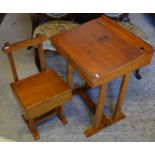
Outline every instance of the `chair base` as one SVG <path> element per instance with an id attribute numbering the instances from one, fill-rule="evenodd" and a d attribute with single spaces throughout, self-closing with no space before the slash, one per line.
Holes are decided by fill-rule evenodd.
<path id="1" fill-rule="evenodd" d="M 34 139 L 36 140 L 40 139 L 40 136 L 36 128 L 36 124 L 37 124 L 42 121 L 55 114 L 57 114 L 58 117 L 63 124 L 64 125 L 66 125 L 68 123 L 67 119 L 64 114 L 63 109 L 63 107 L 59 107 L 59 108 L 54 109 L 51 111 L 47 113 L 42 115 L 39 117 L 32 119 L 27 119 L 23 114 L 22 117 L 24 121 L 28 127 Z"/>
<path id="2" fill-rule="evenodd" d="M 29 120 L 26 119 L 24 115 L 22 115 L 22 117 L 24 121 L 28 127 L 31 132 L 32 135 L 35 140 L 41 139 L 40 138 L 40 136 L 38 132 L 35 127 L 34 125 L 34 127 L 30 126 Z"/>

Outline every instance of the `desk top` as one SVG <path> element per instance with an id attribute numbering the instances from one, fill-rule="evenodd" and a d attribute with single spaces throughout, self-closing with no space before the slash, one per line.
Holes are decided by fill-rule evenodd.
<path id="1" fill-rule="evenodd" d="M 152 46 L 142 40 L 113 21 L 103 15 L 102 17 L 88 22 L 77 27 L 73 29 L 50 38 L 52 43 L 55 47 L 73 66 L 86 81 L 89 85 L 93 86 L 97 86 L 105 82 L 107 82 L 120 76 L 133 71 L 141 67 L 150 63 L 153 54 L 153 50 Z"/>

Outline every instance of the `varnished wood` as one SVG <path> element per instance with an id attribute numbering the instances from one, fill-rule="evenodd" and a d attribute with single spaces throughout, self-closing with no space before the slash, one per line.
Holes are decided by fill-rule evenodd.
<path id="1" fill-rule="evenodd" d="M 38 51 L 39 55 L 40 65 L 41 71 L 47 70 L 46 69 L 45 60 L 44 56 L 44 52 L 43 49 L 42 44 L 39 44 L 39 48 L 38 46 L 39 50 L 38 49 L 39 53 Z"/>
<path id="2" fill-rule="evenodd" d="M 93 135 L 106 128 L 107 127 L 108 127 L 122 120 L 126 117 L 122 112 L 121 114 L 120 114 L 118 119 L 112 121 L 110 117 L 109 120 L 110 121 L 105 121 L 105 119 L 103 120 L 102 121 L 99 126 L 98 128 L 94 128 L 92 125 L 90 128 L 86 129 L 84 133 L 86 137 L 89 137 Z"/>
<path id="3" fill-rule="evenodd" d="M 102 115 L 105 102 L 106 96 L 106 94 L 107 84 L 103 84 L 105 85 L 101 85 L 99 88 L 99 91 L 97 105 L 96 109 L 95 116 L 94 120 L 93 125 L 94 128 L 98 128 L 100 124 L 102 119 Z"/>
<path id="4" fill-rule="evenodd" d="M 57 114 L 63 124 L 67 124 L 67 119 L 65 118 L 64 111 L 64 104 L 71 99 L 72 95 L 72 91 L 70 88 L 55 71 L 51 69 L 47 70 L 46 71 L 44 56 L 44 52 L 42 46 L 42 41 L 44 41 L 46 37 L 45 37 L 41 35 L 37 35 L 37 37 L 32 39 L 17 43 L 13 44 L 5 44 L 3 50 L 8 56 L 10 63 L 15 82 L 11 83 L 11 85 L 12 91 L 16 98 L 22 110 L 24 115 L 22 115 L 23 118 L 31 132 L 35 140 L 39 139 L 40 138 L 39 133 L 38 133 L 36 128 L 36 124 L 51 115 Z M 18 78 L 14 61 L 12 55 L 13 50 L 17 50 L 21 48 L 25 48 L 37 44 L 39 47 L 39 54 L 41 66 L 41 72 L 37 74 L 31 76 L 20 80 Z"/>
<path id="5" fill-rule="evenodd" d="M 50 38 L 52 43 L 60 54 L 64 57 L 79 74 L 85 81 L 89 87 L 100 87 L 106 84 L 110 81 L 122 76 L 124 77 L 121 87 L 118 99 L 116 106 L 115 112 L 110 118 L 101 113 L 104 103 L 100 102 L 105 100 L 105 88 L 101 91 L 98 99 L 97 108 L 91 100 L 84 94 L 82 89 L 78 89 L 79 93 L 84 99 L 87 103 L 87 105 L 95 111 L 95 119 L 90 128 L 89 128 L 84 132 L 87 137 L 92 135 L 96 133 L 102 129 L 125 118 L 125 116 L 122 112 L 122 107 L 126 89 L 129 77 L 129 74 L 139 68 L 149 64 L 151 61 L 153 53 L 153 47 L 136 36 L 105 16 L 91 21 L 90 21 L 77 27 L 73 29 Z M 68 78 L 70 79 L 70 74 L 68 74 Z"/>
<path id="6" fill-rule="evenodd" d="M 71 89 L 73 86 L 73 74 L 72 76 L 73 72 L 73 69 L 70 63 L 68 61 L 67 64 L 67 82 Z"/>
<path id="7" fill-rule="evenodd" d="M 151 54 L 152 56 L 153 47 L 149 44 L 145 42 L 145 41 L 138 37 L 134 34 L 121 26 L 115 22 L 114 22 L 108 18 L 104 16 L 101 16 L 103 17 L 97 19 L 97 22 L 104 26 L 115 34 L 116 34 L 122 39 L 126 41 L 133 46 L 138 49 L 143 50 L 148 54 Z"/>
<path id="8" fill-rule="evenodd" d="M 8 53 L 7 55 L 10 63 L 13 76 L 14 80 L 14 81 L 18 81 L 19 79 L 17 73 L 16 68 L 13 57 L 12 53 Z"/>
<path id="9" fill-rule="evenodd" d="M 31 118 L 39 117 L 37 116 L 43 114 L 49 110 L 47 109 L 53 109 L 59 106 L 63 103 L 71 98 L 71 91 L 67 85 L 64 82 L 54 71 L 50 70 L 45 70 L 47 71 L 42 72 L 22 80 L 15 82 L 11 84 L 11 87 L 16 97 L 17 96 L 18 96 L 18 100 L 23 103 L 22 104 L 23 108 L 27 110 L 27 115 Z M 34 85 L 35 87 L 32 86 Z"/>
<path id="10" fill-rule="evenodd" d="M 35 124 L 37 124 L 50 117 L 52 117 L 52 116 L 57 114 L 58 112 L 57 108 L 53 109 L 50 111 L 40 116 L 35 118 L 34 120 Z"/>
<path id="11" fill-rule="evenodd" d="M 13 53 L 20 49 L 25 48 L 26 48 L 30 45 L 39 45 L 39 57 L 42 69 L 43 70 L 45 70 L 45 62 L 43 52 L 42 46 L 42 42 L 46 40 L 47 39 L 44 35 L 38 34 L 36 38 L 29 39 L 27 40 L 12 44 L 6 43 L 5 44 L 2 50 L 3 52 L 7 54 L 10 64 L 14 80 L 17 81 L 19 80 L 17 72 L 16 67 L 13 56 Z"/>
<path id="12" fill-rule="evenodd" d="M 85 92 L 85 90 L 79 89 L 78 88 L 77 92 L 82 98 L 86 103 L 89 108 L 91 109 L 94 114 L 95 114 L 96 110 L 96 105 L 91 99 Z M 106 125 L 108 122 L 112 122 L 112 119 L 107 117 L 102 113 L 102 122 L 103 120 Z"/>
<path id="13" fill-rule="evenodd" d="M 38 140 L 40 137 L 38 132 L 35 127 L 35 124 L 34 120 L 30 119 L 26 119 L 26 118 L 23 114 L 22 117 L 24 121 L 27 125 L 33 136 L 35 140 Z"/>
<path id="14" fill-rule="evenodd" d="M 99 96 L 98 100 L 97 107 L 96 106 L 90 98 L 81 90 L 79 93 L 84 100 L 85 100 L 87 104 L 95 113 L 95 118 L 93 123 L 92 126 L 85 130 L 84 134 L 88 137 L 111 125 L 125 118 L 125 116 L 121 110 L 122 110 L 123 102 L 125 97 L 125 93 L 127 89 L 128 83 L 130 77 L 130 73 L 126 74 L 128 75 L 123 76 L 123 77 L 119 93 L 118 99 L 116 105 L 115 111 L 113 115 L 111 117 L 107 117 L 102 113 L 104 105 L 105 95 L 105 89 L 107 87 L 100 88 Z"/>
<path id="15" fill-rule="evenodd" d="M 58 116 L 61 121 L 64 125 L 68 123 L 68 122 L 64 114 L 64 106 L 63 105 L 59 107 L 58 108 Z"/>
<path id="16" fill-rule="evenodd" d="M 109 81 L 127 73 L 135 70 L 150 63 L 152 56 L 153 52 L 153 48 L 147 43 L 143 41 L 133 34 L 132 34 L 120 26 L 116 23 L 106 17 L 101 17 L 103 18 L 96 19 L 75 28 L 71 30 L 52 37 L 50 38 L 53 44 L 59 53 L 63 55 L 79 73 L 86 81 L 90 86 L 98 86 Z"/>
<path id="17" fill-rule="evenodd" d="M 13 76 L 14 80 L 17 81 L 18 81 L 18 77 L 15 64 L 12 53 L 8 53 L 7 55 L 8 57 L 11 68 L 11 69 Z M 5 48 L 9 49 L 8 48 L 10 47 L 9 43 L 5 43 Z M 4 50 L 4 49 L 3 48 L 3 50 Z"/>
<path id="18" fill-rule="evenodd" d="M 102 120 L 98 126 L 97 128 L 94 128 L 93 124 L 87 128 L 84 132 L 85 136 L 88 137 L 89 137 L 105 128 L 124 119 L 126 116 L 125 117 L 124 113 L 120 113 L 119 117 L 118 118 L 114 120 L 113 117 L 113 115 L 108 117 L 103 114 L 105 113 L 102 113 Z M 87 105 L 93 112 L 94 114 L 96 111 L 96 105 L 85 92 L 85 89 L 77 89 L 77 91 L 76 92 L 83 98 Z"/>
<path id="19" fill-rule="evenodd" d="M 114 114 L 114 120 L 117 120 L 119 116 L 122 111 L 121 111 L 123 104 L 123 103 L 125 96 L 126 91 L 128 87 L 128 82 L 130 78 L 130 73 L 129 73 L 125 75 L 124 74 L 120 88 L 119 96 L 118 97 L 116 106 Z"/>
<path id="20" fill-rule="evenodd" d="M 34 46 L 39 44 L 42 43 L 42 42 L 47 40 L 47 37 L 43 35 L 39 34 L 38 33 L 37 37 L 30 39 L 22 41 L 17 43 L 11 44 L 8 46 L 5 45 L 3 49 L 4 52 L 6 53 L 10 53 L 18 51 L 20 49 L 24 48 L 28 48 L 30 46 Z"/>

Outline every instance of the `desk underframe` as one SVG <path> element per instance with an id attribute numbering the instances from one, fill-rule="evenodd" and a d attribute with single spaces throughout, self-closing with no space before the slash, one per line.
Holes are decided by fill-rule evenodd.
<path id="1" fill-rule="evenodd" d="M 99 91 L 97 104 L 96 104 L 86 95 L 85 91 L 89 89 L 90 88 L 86 83 L 85 87 L 80 88 L 73 90 L 73 94 L 79 94 L 83 99 L 89 108 L 93 111 L 95 116 L 93 121 L 91 127 L 87 128 L 84 132 L 85 136 L 88 137 L 89 137 L 103 129 L 125 118 L 126 117 L 122 111 L 123 102 L 125 97 L 126 91 L 128 87 L 128 82 L 130 78 L 130 74 L 132 73 L 128 73 L 124 75 L 123 76 L 120 88 L 119 93 L 117 100 L 116 106 L 114 112 L 112 116 L 108 117 L 103 113 L 103 109 L 105 104 L 106 92 L 108 83 L 100 85 L 99 87 Z M 72 74 L 73 70 L 72 66 L 68 62 L 67 69 L 67 82 L 72 89 L 73 82 L 73 78 Z"/>

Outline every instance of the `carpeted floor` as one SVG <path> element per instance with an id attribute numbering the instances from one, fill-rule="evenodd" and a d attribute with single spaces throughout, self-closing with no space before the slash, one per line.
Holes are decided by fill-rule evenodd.
<path id="1" fill-rule="evenodd" d="M 154 77 L 155 73 L 155 55 L 151 64 L 151 65 L 140 70 L 143 78 L 142 80 L 136 80 L 134 76 L 131 78 L 123 109 L 124 113 L 127 115 L 127 118 L 120 122 L 107 128 L 95 135 L 89 138 L 85 138 L 83 134 L 84 129 L 91 124 L 93 116 L 79 96 L 75 96 L 65 107 L 65 111 L 69 124 L 64 127 L 59 120 L 55 117 L 50 118 L 37 126 L 41 137 L 40 141 L 155 141 L 155 81 Z M 12 78 L 7 58 L 1 51 L 0 54 L 0 136 L 3 140 L 20 141 L 34 141 L 27 127 L 24 123 L 21 117 L 21 111 L 10 89 L 9 84 L 13 79 Z M 31 29 L 30 16 L 27 14 L 8 14 L 0 27 L 0 49 L 4 43 L 8 41 L 13 42 L 29 38 L 31 35 Z M 21 78 L 31 75 L 37 72 L 36 66 L 34 64 L 32 50 L 21 50 L 22 52 L 17 53 L 16 60 L 18 69 Z M 150 21 L 146 15 L 140 14 L 131 14 L 130 17 L 132 22 L 144 30 L 149 37 L 151 44 L 155 46 L 155 38 L 154 31 L 155 24 Z M 108 114 L 112 113 L 109 107 L 114 107 L 118 92 L 120 81 L 119 79 L 113 81 L 109 83 L 106 107 L 104 111 Z M 65 61 L 61 56 L 49 57 L 46 53 L 47 67 L 52 66 L 60 74 L 65 78 Z M 97 89 L 93 89 L 87 93 L 96 101 L 97 96 Z M 75 71 L 75 88 L 81 81 Z"/>

